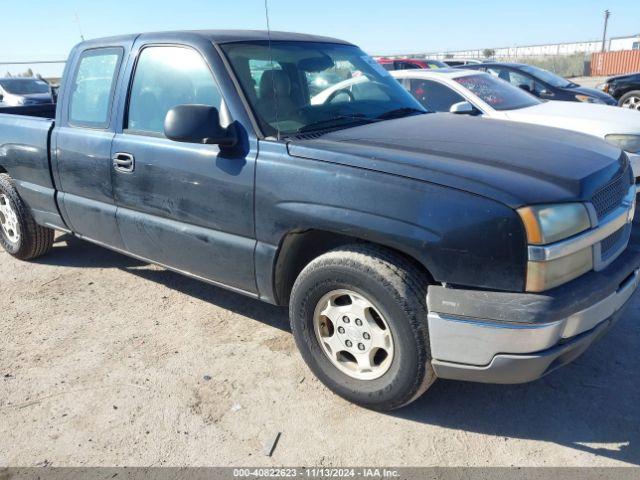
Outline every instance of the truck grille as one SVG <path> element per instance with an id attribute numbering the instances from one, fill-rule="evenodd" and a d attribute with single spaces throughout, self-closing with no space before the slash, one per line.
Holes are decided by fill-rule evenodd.
<path id="1" fill-rule="evenodd" d="M 631 229 L 629 225 L 626 225 L 602 241 L 600 245 L 601 247 L 601 261 L 606 262 L 611 259 L 627 246 L 630 237 Z"/>
<path id="2" fill-rule="evenodd" d="M 603 218 L 620 206 L 623 200 L 627 194 L 632 183 L 632 180 L 629 171 L 629 164 L 627 161 L 626 167 L 620 176 L 596 192 L 591 199 L 599 220 Z"/>

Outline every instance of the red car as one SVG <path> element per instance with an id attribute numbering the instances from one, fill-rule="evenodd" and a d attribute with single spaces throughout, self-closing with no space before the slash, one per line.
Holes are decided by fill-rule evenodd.
<path id="1" fill-rule="evenodd" d="M 421 69 L 449 68 L 446 64 L 440 61 L 436 60 L 405 58 L 396 58 L 392 59 L 388 58 L 376 58 L 377 62 L 387 70 L 391 71 L 394 70 Z"/>

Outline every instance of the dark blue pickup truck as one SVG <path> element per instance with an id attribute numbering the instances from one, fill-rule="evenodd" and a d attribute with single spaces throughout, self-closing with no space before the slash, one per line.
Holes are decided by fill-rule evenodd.
<path id="1" fill-rule="evenodd" d="M 383 68 L 354 45 L 335 39 L 274 32 L 200 31 L 132 35 L 85 42 L 74 48 L 67 64 L 57 107 L 29 106 L 0 110 L 0 240 L 7 253 L 27 261 L 50 251 L 55 229 L 181 273 L 274 304 L 289 306 L 293 334 L 306 363 L 329 388 L 351 401 L 379 410 L 397 408 L 417 398 L 438 378 L 514 384 L 534 380 L 573 360 L 615 322 L 639 284 L 640 240 L 633 223 L 636 193 L 628 158 L 618 149 L 594 138 L 560 130 L 471 117 L 426 112 Z M 367 79 L 326 96 L 314 94 L 355 76 Z"/>

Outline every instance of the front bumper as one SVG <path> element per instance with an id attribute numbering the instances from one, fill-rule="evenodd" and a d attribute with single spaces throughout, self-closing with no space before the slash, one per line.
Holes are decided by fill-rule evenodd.
<path id="1" fill-rule="evenodd" d="M 541 294 L 478 291 L 436 286 L 430 288 L 428 297 L 429 311 L 429 330 L 433 368 L 439 378 L 492 383 L 522 383 L 532 381 L 574 360 L 607 331 L 620 317 L 640 283 L 640 235 L 635 227 L 632 238 L 625 252 L 607 268 L 599 272 L 591 272 L 565 285 Z"/>

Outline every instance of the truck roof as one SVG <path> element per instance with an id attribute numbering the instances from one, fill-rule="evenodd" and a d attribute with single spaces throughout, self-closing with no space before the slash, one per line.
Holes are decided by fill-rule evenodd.
<path id="1" fill-rule="evenodd" d="M 187 40 L 194 37 L 198 37 L 207 39 L 216 44 L 256 41 L 292 41 L 307 42 L 332 43 L 348 45 L 352 45 L 351 43 L 335 38 L 290 32 L 258 30 L 184 30 L 180 31 L 149 32 L 93 39 L 81 43 L 80 45 L 102 45 L 117 41 L 135 40 L 139 37 L 165 37 L 178 40 L 180 39 Z"/>

